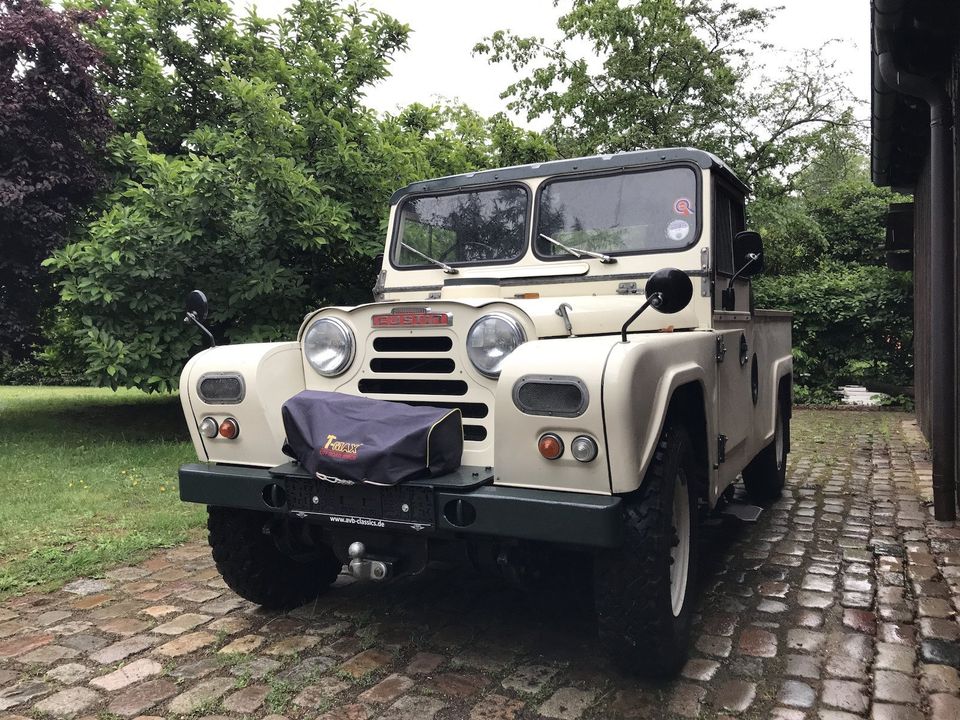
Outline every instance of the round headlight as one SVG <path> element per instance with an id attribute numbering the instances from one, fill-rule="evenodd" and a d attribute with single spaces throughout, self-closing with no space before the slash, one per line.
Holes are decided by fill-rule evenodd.
<path id="1" fill-rule="evenodd" d="M 324 376 L 331 377 L 342 374 L 352 363 L 355 350 L 354 335 L 347 325 L 337 318 L 325 317 L 318 320 L 309 327 L 305 334 L 303 341 L 304 353 L 309 364 L 315 371 Z"/>
<path id="2" fill-rule="evenodd" d="M 474 323 L 467 336 L 467 355 L 478 371 L 489 377 L 497 377 L 500 373 L 503 361 L 521 344 L 526 340 L 522 327 L 515 319 L 505 314 L 491 313 L 481 318 Z"/>

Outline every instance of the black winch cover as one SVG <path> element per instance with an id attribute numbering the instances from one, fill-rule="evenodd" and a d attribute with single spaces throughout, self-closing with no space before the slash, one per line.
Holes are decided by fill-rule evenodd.
<path id="1" fill-rule="evenodd" d="M 407 480 L 450 473 L 460 466 L 463 447 L 461 410 L 409 405 L 337 393 L 307 390 L 299 393 L 282 404 L 282 416 L 287 440 L 283 448 L 284 453 L 296 459 L 307 471 L 321 479 L 383 485 L 393 485 Z"/>

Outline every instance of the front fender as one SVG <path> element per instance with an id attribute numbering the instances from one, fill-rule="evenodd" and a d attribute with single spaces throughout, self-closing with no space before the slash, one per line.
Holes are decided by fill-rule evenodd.
<path id="1" fill-rule="evenodd" d="M 604 433 L 603 390 L 604 367 L 611 349 L 618 343 L 618 338 L 610 336 L 574 337 L 533 341 L 522 344 L 504 362 L 496 390 L 495 445 L 494 452 L 495 484 L 601 494 L 610 494 L 610 478 Z M 561 417 L 523 413 L 514 403 L 513 388 L 521 378 L 530 376 L 564 376 L 578 378 L 584 383 L 588 397 L 587 407 L 576 417 Z M 598 442 L 599 454 L 592 462 L 578 462 L 569 452 L 571 441 L 580 434 L 590 435 Z M 565 453 L 556 460 L 545 460 L 539 453 L 537 445 L 539 438 L 546 432 L 556 433 L 564 443 Z"/>
<path id="2" fill-rule="evenodd" d="M 710 371 L 715 365 L 715 341 L 712 333 L 698 332 L 650 334 L 632 338 L 628 343 L 617 343 L 610 353 L 603 381 L 603 399 L 607 432 L 607 450 L 610 458 L 611 488 L 613 493 L 626 493 L 638 489 L 651 460 L 664 425 L 670 403 L 676 389 L 689 383 L 699 383 L 707 408 L 711 407 L 715 397 L 714 373 Z M 716 435 L 713 413 L 705 411 L 707 439 Z M 707 442 L 710 465 L 716 464 L 716 448 L 714 443 Z"/>
<path id="3" fill-rule="evenodd" d="M 284 436 L 281 408 L 284 401 L 304 389 L 304 372 L 300 344 L 296 342 L 227 345 L 209 349 L 195 355 L 185 366 L 180 378 L 180 396 L 187 424 L 199 459 L 214 462 L 270 467 L 290 460 L 281 452 Z M 213 372 L 238 372 L 244 379 L 245 393 L 241 403 L 224 405 L 207 403 L 197 395 L 197 383 L 203 374 Z M 219 437 L 210 439 L 200 436 L 198 426 L 203 418 L 209 416 L 220 422 L 227 417 L 235 417 L 240 427 L 240 434 L 234 441 Z"/>

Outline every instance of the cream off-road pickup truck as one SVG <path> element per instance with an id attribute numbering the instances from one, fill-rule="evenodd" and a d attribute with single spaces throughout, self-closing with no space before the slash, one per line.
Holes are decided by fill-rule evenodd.
<path id="1" fill-rule="evenodd" d="M 695 597 L 699 521 L 733 496 L 731 485 L 742 475 L 748 494 L 760 503 L 779 497 L 784 484 L 792 392 L 791 315 L 753 308 L 750 278 L 764 267 L 761 238 L 743 227 L 746 188 L 720 160 L 704 151 L 679 148 L 622 153 L 491 170 L 414 183 L 392 196 L 385 254 L 371 304 L 324 308 L 306 315 L 295 341 L 213 347 L 192 356 L 181 376 L 181 402 L 200 462 L 179 468 L 181 499 L 209 506 L 209 538 L 218 569 L 231 589 L 253 602 L 272 607 L 296 607 L 328 589 L 342 570 L 371 581 L 422 570 L 429 561 L 465 557 L 479 566 L 526 578 L 552 565 L 538 561 L 556 551 L 588 562 L 600 637 L 624 666 L 656 675 L 676 673 L 685 660 Z M 207 301 L 198 290 L 189 296 L 187 319 L 202 325 Z"/>

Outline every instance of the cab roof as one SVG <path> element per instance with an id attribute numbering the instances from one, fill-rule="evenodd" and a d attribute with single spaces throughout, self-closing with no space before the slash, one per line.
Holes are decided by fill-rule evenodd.
<path id="1" fill-rule="evenodd" d="M 416 193 L 454 191 L 464 188 L 502 182 L 576 173 L 589 173 L 673 164 L 681 162 L 692 163 L 703 169 L 715 169 L 738 190 L 746 195 L 751 191 L 722 160 L 711 153 L 693 148 L 665 148 L 598 155 L 478 171 L 415 182 L 395 192 L 391 198 L 391 205 L 397 204 L 405 196 Z"/>

